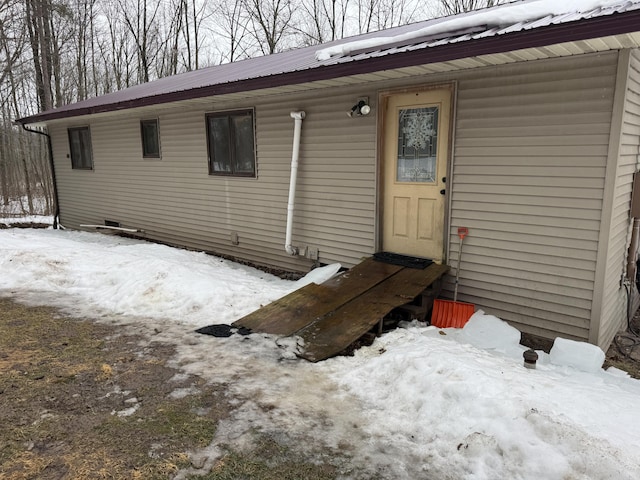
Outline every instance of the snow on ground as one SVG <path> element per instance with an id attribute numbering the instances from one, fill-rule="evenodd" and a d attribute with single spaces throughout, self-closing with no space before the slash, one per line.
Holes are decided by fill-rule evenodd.
<path id="1" fill-rule="evenodd" d="M 32 199 L 33 211 L 34 215 L 29 215 L 29 204 L 27 196 L 14 199 L 11 199 L 6 206 L 0 201 L 0 224 L 7 226 L 15 224 L 37 224 L 52 225 L 53 221 L 53 217 L 49 215 L 41 215 L 47 208 L 45 199 L 42 197 L 36 197 Z"/>
<path id="2" fill-rule="evenodd" d="M 215 323 L 228 323 L 281 296 L 292 289 L 292 283 L 238 264 L 202 253 L 193 252 L 102 234 L 45 230 L 37 232 L 26 230 L 8 230 L 0 248 L 3 253 L 0 289 L 13 289 L 21 285 L 29 285 L 29 290 L 52 296 L 54 305 L 67 306 L 69 296 L 79 301 L 68 306 L 81 315 L 96 314 L 143 315 L 155 318 L 174 318 L 181 322 L 199 326 Z"/>
<path id="3" fill-rule="evenodd" d="M 59 306 L 72 313 L 119 324 L 129 332 L 141 333 L 149 342 L 160 341 L 176 344 L 177 354 L 171 365 L 226 387 L 236 410 L 220 427 L 207 452 L 212 462 L 223 442 L 241 448 L 251 445 L 253 431 L 264 431 L 313 456 L 334 447 L 345 478 L 420 479 L 640 479 L 640 418 L 636 411 L 640 396 L 640 382 L 616 372 L 593 369 L 594 347 L 565 345 L 551 357 L 541 352 L 537 370 L 522 367 L 522 347 L 517 345 L 517 331 L 495 317 L 478 313 L 463 330 L 426 328 L 411 323 L 378 339 L 371 347 L 360 349 L 354 357 L 338 357 L 315 365 L 295 359 L 296 340 L 258 334 L 217 338 L 195 334 L 193 328 L 213 323 L 228 323 L 295 288 L 298 284 L 204 254 L 105 235 L 66 231 L 9 229 L 0 231 L 0 294 L 26 301 Z M 177 397 L 191 393 L 182 388 L 172 394 Z"/>
<path id="4" fill-rule="evenodd" d="M 32 198 L 31 203 L 33 210 L 30 210 L 29 205 L 29 200 L 27 196 L 22 196 L 20 197 L 10 198 L 7 205 L 0 201 L 0 217 L 10 217 L 29 216 L 29 213 L 35 213 L 38 217 L 47 210 L 47 203 L 45 198 L 40 196 L 36 196 Z M 51 223 L 51 219 L 49 219 L 49 223 Z"/>
<path id="5" fill-rule="evenodd" d="M 24 216 L 8 217 L 0 218 L 0 224 L 4 225 L 9 226 L 16 224 L 37 224 L 52 225 L 54 219 L 50 216 L 38 215 L 28 215 Z"/>

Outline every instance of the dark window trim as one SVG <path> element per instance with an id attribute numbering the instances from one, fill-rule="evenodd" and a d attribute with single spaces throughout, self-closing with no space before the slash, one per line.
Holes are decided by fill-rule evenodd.
<path id="1" fill-rule="evenodd" d="M 94 166 L 92 145 L 91 130 L 89 125 L 85 125 L 81 126 L 67 127 L 69 147 L 69 156 L 71 160 L 71 165 L 72 169 L 77 170 L 93 170 Z M 86 130 L 89 134 L 89 160 L 90 166 L 78 166 L 74 161 L 73 151 L 72 146 L 73 142 L 71 136 L 73 131 L 83 131 Z"/>
<path id="2" fill-rule="evenodd" d="M 162 157 L 161 151 L 160 134 L 160 127 L 158 118 L 150 118 L 146 119 L 140 119 L 140 130 L 141 140 L 142 154 L 143 158 L 152 159 L 161 159 Z M 158 153 L 150 154 L 146 152 L 144 137 L 144 125 L 149 123 L 155 123 L 156 129 L 156 133 L 158 148 Z"/>
<path id="3" fill-rule="evenodd" d="M 232 177 L 251 178 L 257 178 L 257 163 L 256 132 L 255 108 L 250 108 L 212 112 L 205 115 L 208 162 L 209 175 L 216 176 Z M 230 120 L 233 115 L 245 115 L 250 113 L 252 121 L 253 145 L 253 172 L 248 173 L 222 172 L 213 170 L 213 164 L 211 138 L 209 124 L 209 118 L 216 117 L 226 117 Z M 230 135 L 229 142 L 229 150 L 235 159 L 234 133 L 236 132 L 231 128 L 229 128 Z M 231 162 L 232 168 L 234 162 Z"/>

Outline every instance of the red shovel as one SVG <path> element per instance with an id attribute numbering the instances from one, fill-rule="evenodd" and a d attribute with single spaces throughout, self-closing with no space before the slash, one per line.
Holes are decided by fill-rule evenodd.
<path id="1" fill-rule="evenodd" d="M 468 227 L 458 227 L 458 234 L 460 241 L 455 281 L 454 296 L 453 302 L 449 300 L 435 299 L 433 306 L 431 320 L 431 325 L 441 328 L 450 328 L 448 327 L 462 328 L 473 314 L 475 309 L 474 305 L 469 303 L 457 302 L 457 298 L 461 257 L 464 238 L 468 233 Z"/>

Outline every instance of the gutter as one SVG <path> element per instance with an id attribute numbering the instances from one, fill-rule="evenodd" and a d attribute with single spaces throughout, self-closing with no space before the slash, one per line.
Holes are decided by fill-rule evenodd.
<path id="1" fill-rule="evenodd" d="M 51 174 L 53 189 L 54 201 L 54 205 L 53 228 L 58 230 L 59 226 L 59 217 L 60 213 L 59 206 L 59 201 L 57 183 L 54 161 L 52 147 L 51 136 L 47 133 L 41 131 L 28 128 L 25 124 L 20 124 L 25 131 L 38 134 L 47 137 L 48 152 Z"/>
<path id="2" fill-rule="evenodd" d="M 285 250 L 290 255 L 297 255 L 299 252 L 298 248 L 292 245 L 293 216 L 294 212 L 295 196 L 296 191 L 300 141 L 301 134 L 302 122 L 306 115 L 304 111 L 290 112 L 290 115 L 294 120 L 294 132 L 291 167 L 289 195 L 288 199 L 287 212 L 286 232 L 285 239 Z"/>

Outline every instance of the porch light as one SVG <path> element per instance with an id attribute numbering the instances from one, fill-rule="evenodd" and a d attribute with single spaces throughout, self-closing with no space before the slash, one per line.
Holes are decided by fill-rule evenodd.
<path id="1" fill-rule="evenodd" d="M 347 114 L 349 117 L 360 116 L 365 116 L 369 114 L 371 110 L 370 106 L 367 99 L 360 99 L 357 104 L 355 104 Z"/>

